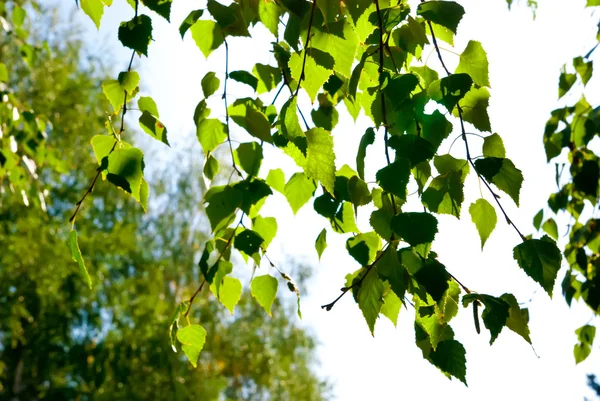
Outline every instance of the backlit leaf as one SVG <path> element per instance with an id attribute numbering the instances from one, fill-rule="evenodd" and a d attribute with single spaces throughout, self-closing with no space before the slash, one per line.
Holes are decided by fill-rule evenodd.
<path id="1" fill-rule="evenodd" d="M 197 367 L 197 363 L 199 355 L 205 343 L 206 337 L 206 331 L 201 325 L 191 325 L 181 328 L 177 332 L 177 339 L 182 345 L 182 349 L 189 360 L 194 367 Z"/>
<path id="2" fill-rule="evenodd" d="M 221 30 L 215 22 L 211 20 L 199 20 L 193 24 L 190 29 L 192 33 L 192 37 L 198 47 L 207 59 L 211 53 L 222 45 L 224 41 L 224 38 Z"/>
<path id="3" fill-rule="evenodd" d="M 529 239 L 516 246 L 513 251 L 513 256 L 520 266 L 530 277 L 541 285 L 551 297 L 557 274 L 560 268 L 562 259 L 560 251 L 553 240 L 549 236 L 545 236 L 541 239 Z"/>
<path id="4" fill-rule="evenodd" d="M 320 259 L 323 253 L 327 246 L 327 230 L 323 229 L 319 234 L 315 242 L 315 246 L 319 259 Z"/>
<path id="5" fill-rule="evenodd" d="M 271 317 L 271 311 L 272 305 L 275 299 L 277 291 L 278 283 L 277 279 L 269 275 L 262 275 L 254 278 L 251 283 L 251 291 L 252 295 L 269 315 Z"/>
<path id="6" fill-rule="evenodd" d="M 420 3 L 417 9 L 417 14 L 430 21 L 445 27 L 456 33 L 458 25 L 462 18 L 465 12 L 463 7 L 455 2 L 451 1 L 429 1 Z"/>
<path id="7" fill-rule="evenodd" d="M 92 289 L 92 283 L 91 278 L 85 265 L 83 257 L 79 248 L 77 237 L 77 230 L 71 230 L 69 236 L 69 245 L 73 261 L 77 262 L 81 275 L 89 289 Z"/>
<path id="8" fill-rule="evenodd" d="M 469 74 L 475 84 L 481 86 L 490 86 L 489 80 L 487 55 L 480 42 L 474 41 L 471 40 L 460 56 L 460 60 L 455 73 L 464 73 Z"/>
<path id="9" fill-rule="evenodd" d="M 316 183 L 304 173 L 295 173 L 286 184 L 284 188 L 284 194 L 293 211 L 294 214 L 311 199 L 316 189 Z"/>
<path id="10" fill-rule="evenodd" d="M 497 216 L 494 208 L 487 200 L 480 198 L 469 207 L 469 211 L 472 220 L 476 227 L 480 237 L 482 250 L 490 235 L 493 231 L 497 222 Z"/>
<path id="11" fill-rule="evenodd" d="M 307 144 L 307 155 L 306 164 L 304 169 L 307 176 L 319 181 L 328 192 L 334 193 L 335 170 L 335 155 L 333 149 L 333 139 L 330 132 L 318 127 L 313 128 L 306 132 Z"/>

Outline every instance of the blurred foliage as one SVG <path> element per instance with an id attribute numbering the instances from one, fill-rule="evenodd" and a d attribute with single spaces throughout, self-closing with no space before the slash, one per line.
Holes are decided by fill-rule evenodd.
<path id="1" fill-rule="evenodd" d="M 90 63 L 73 28 L 61 26 L 54 10 L 42 10 L 19 35 L 0 29 L 0 62 L 9 67 L 10 75 L 0 89 L 9 98 L 0 103 L 1 152 L 16 161 L 26 156 L 35 161 L 36 174 L 1 174 L 0 227 L 0 399 L 31 400 L 324 400 L 330 387 L 313 373 L 315 339 L 287 317 L 295 307 L 283 299 L 275 304 L 272 319 L 245 293 L 232 316 L 207 292 L 197 299 L 192 317 L 211 330 L 196 370 L 187 362 L 181 350 L 174 354 L 166 335 L 174 305 L 193 292 L 200 273 L 195 263 L 198 243 L 203 237 L 204 222 L 197 219 L 202 192 L 197 165 L 182 160 L 177 171 L 156 172 L 153 212 L 146 215 L 114 187 L 101 184 L 80 213 L 85 216 L 78 224 L 80 244 L 95 287 L 90 291 L 85 285 L 66 245 L 70 227 L 67 221 L 95 169 L 90 164 L 89 139 L 106 131 L 104 111 L 109 107 L 99 85 L 106 78 L 97 61 Z M 45 151 L 32 156 L 20 136 L 37 138 Z M 37 50 L 35 59 L 22 58 L 24 39 Z M 5 1 L 1 1 L 0 14 L 5 21 L 10 21 Z M 19 148 L 14 152 L 10 147 L 10 138 L 15 137 Z M 37 206 L 23 200 L 25 196 L 39 200 Z M 16 107 L 19 119 L 8 118 Z M 36 131 L 30 121 L 47 128 Z"/>

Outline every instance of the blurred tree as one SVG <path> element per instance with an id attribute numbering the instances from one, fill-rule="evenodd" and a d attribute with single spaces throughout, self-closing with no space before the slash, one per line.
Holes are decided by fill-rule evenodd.
<path id="1" fill-rule="evenodd" d="M 36 158 L 36 179 L 31 185 L 48 190 L 42 204 L 27 206 L 21 196 L 2 196 L 0 206 L 0 392 L 0 399 L 15 400 L 268 400 L 323 400 L 329 387 L 313 373 L 314 339 L 286 317 L 295 315 L 285 300 L 275 304 L 272 319 L 245 293 L 232 316 L 204 293 L 194 306 L 194 319 L 211 329 L 197 369 L 193 369 L 181 352 L 173 353 L 167 333 L 173 306 L 192 293 L 200 272 L 194 263 L 205 222 L 197 219 L 202 191 L 194 172 L 202 171 L 189 163 L 178 163 L 178 171 L 156 172 L 154 210 L 147 215 L 110 185 L 99 185 L 81 213 L 86 215 L 78 224 L 82 247 L 95 287 L 87 289 L 65 243 L 70 228 L 68 220 L 78 196 L 85 191 L 89 176 L 93 174 L 87 144 L 92 136 L 106 131 L 104 111 L 109 107 L 99 87 L 105 76 L 86 62 L 79 39 L 70 27 L 61 28 L 55 14 L 45 9 L 32 19 L 34 25 L 23 30 L 37 33 L 27 38 L 39 50 L 27 66 L 19 50 L 22 44 L 3 32 L 1 60 L 12 74 L 0 89 L 30 103 L 21 107 L 46 117 L 48 127 L 43 145 L 47 155 L 60 148 L 60 156 L 48 164 L 44 158 Z M 2 184 L 4 190 L 15 189 L 14 185 Z"/>

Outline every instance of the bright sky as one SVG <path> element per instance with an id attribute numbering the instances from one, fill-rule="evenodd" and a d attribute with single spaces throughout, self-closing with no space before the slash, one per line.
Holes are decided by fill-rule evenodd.
<path id="1" fill-rule="evenodd" d="M 450 381 L 424 359 L 414 343 L 414 309 L 401 310 L 397 329 L 386 319 L 379 319 L 372 338 L 360 311 L 349 294 L 328 313 L 319 307 L 337 296 L 347 274 L 360 267 L 345 251 L 346 236 L 328 232 L 328 247 L 321 261 L 317 261 L 314 242 L 321 229 L 329 225 L 308 204 L 294 217 L 283 196 L 277 194 L 263 207 L 263 215 L 277 217 L 279 227 L 278 237 L 270 247 L 269 255 L 282 270 L 293 271 L 292 259 L 315 268 L 309 296 L 303 298 L 303 324 L 315 333 L 319 341 L 319 372 L 334 381 L 336 398 L 342 401 L 419 399 L 506 400 L 581 400 L 590 393 L 585 385 L 586 373 L 599 372 L 600 354 L 597 349 L 587 361 L 576 367 L 572 352 L 576 339 L 574 330 L 592 319 L 593 313 L 583 306 L 567 308 L 559 286 L 565 272 L 559 272 L 553 301 L 519 268 L 512 257 L 512 248 L 520 242 L 517 234 L 499 218 L 498 226 L 482 253 L 479 247 L 479 237 L 465 209 L 480 196 L 476 179 L 473 173 L 468 180 L 462 220 L 440 215 L 440 230 L 433 247 L 449 271 L 472 290 L 498 296 L 511 290 L 520 302 L 526 302 L 530 309 L 530 328 L 535 352 L 523 339 L 505 328 L 493 346 L 489 346 L 489 332 L 483 328 L 481 335 L 476 335 L 470 309 L 462 311 L 452 324 L 458 340 L 466 346 L 468 388 L 456 380 Z M 541 0 L 536 21 L 524 4 L 508 11 L 504 0 L 460 0 L 466 11 L 456 39 L 455 51 L 460 54 L 469 39 L 480 40 L 488 54 L 492 97 L 489 111 L 493 130 L 503 136 L 508 155 L 525 176 L 519 210 L 506 195 L 501 201 L 523 233 L 532 233 L 532 217 L 546 202 L 548 195 L 555 190 L 553 165 L 546 165 L 542 142 L 543 128 L 551 110 L 558 107 L 557 84 L 561 66 L 576 56 L 586 54 L 595 43 L 598 15 L 591 19 L 584 0 Z M 199 82 L 207 71 L 214 71 L 224 79 L 224 51 L 217 51 L 206 61 L 189 35 L 182 41 L 176 28 L 191 10 L 202 7 L 203 1 L 179 0 L 173 3 L 172 25 L 153 17 L 155 42 L 150 45 L 149 58 L 138 63 L 142 78 L 142 93 L 154 96 L 175 149 L 186 147 L 196 132 L 191 116 L 202 95 Z M 255 30 L 255 39 L 230 39 L 230 70 L 249 69 L 257 62 L 275 64 L 268 47 L 272 37 L 264 30 Z M 116 27 L 133 13 L 128 6 L 116 4 L 106 13 L 101 31 L 88 33 L 89 42 L 115 55 L 115 70 L 125 69 L 130 52 L 122 50 L 116 39 Z M 344 110 L 334 131 L 338 168 L 347 163 L 353 167 L 358 143 L 369 122 L 362 116 L 355 124 Z M 267 153 L 261 170 L 263 177 L 270 168 L 283 167 L 287 178 L 299 169 L 276 149 Z M 381 164 L 382 145 L 380 141 L 368 149 L 366 176 L 373 176 Z M 588 85 L 588 99 L 594 105 L 600 101 L 600 81 L 597 76 Z M 231 85 L 231 98 L 253 95 L 242 86 Z M 369 231 L 368 218 L 370 211 L 359 211 L 359 228 Z M 214 114 L 223 113 L 220 95 L 210 101 Z M 306 116 L 310 114 L 310 100 L 304 94 L 299 103 Z M 451 69 L 457 62 L 457 57 L 451 51 L 442 52 Z M 464 158 L 464 146 L 458 140 L 452 151 L 453 156 Z M 251 138 L 240 129 L 235 129 L 234 137 L 246 142 Z M 472 149 L 480 149 L 480 138 L 469 137 Z M 167 150 L 165 159 L 177 161 L 175 150 Z M 434 52 L 428 59 L 428 65 L 439 67 Z M 442 146 L 441 151 L 447 150 L 456 132 Z M 89 18 L 79 18 L 86 27 L 93 27 Z M 559 224 L 561 235 L 566 233 L 564 221 Z M 195 146 L 197 157 L 201 158 L 200 146 Z M 249 267 L 236 266 L 238 274 Z M 288 94 L 284 92 L 279 100 L 285 101 Z M 272 94 L 262 98 L 270 103 Z"/>

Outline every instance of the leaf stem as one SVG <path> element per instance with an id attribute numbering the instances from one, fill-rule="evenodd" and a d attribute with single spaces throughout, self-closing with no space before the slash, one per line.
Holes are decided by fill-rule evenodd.
<path id="1" fill-rule="evenodd" d="M 305 68 L 307 56 L 307 52 L 309 43 L 311 36 L 311 32 L 315 10 L 316 8 L 317 0 L 313 0 L 311 11 L 305 45 L 303 50 L 304 52 L 301 73 L 299 78 L 297 87 L 293 96 L 297 98 L 302 81 L 305 77 Z"/>
<path id="2" fill-rule="evenodd" d="M 229 50 L 228 43 L 226 39 L 224 39 L 225 49 L 225 70 L 224 87 L 223 91 L 222 98 L 224 102 L 225 110 L 226 127 L 227 133 L 227 139 L 231 156 L 232 164 L 233 169 L 236 171 L 239 177 L 242 177 L 242 173 L 240 171 L 237 167 L 235 161 L 230 132 L 229 115 L 228 111 L 227 90 L 227 85 L 229 73 Z"/>

